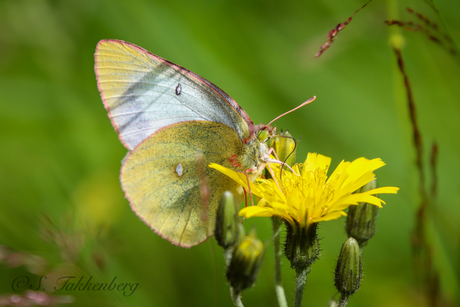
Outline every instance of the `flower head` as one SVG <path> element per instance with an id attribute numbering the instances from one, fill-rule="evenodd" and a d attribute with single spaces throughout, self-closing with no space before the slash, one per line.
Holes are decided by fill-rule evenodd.
<path id="1" fill-rule="evenodd" d="M 328 179 L 327 174 L 331 158 L 315 153 L 309 153 L 305 162 L 293 166 L 294 173 L 282 170 L 279 164 L 269 164 L 274 179 L 259 179 L 254 183 L 250 183 L 252 193 L 261 198 L 257 205 L 243 208 L 238 214 L 246 217 L 263 216 L 267 217 L 278 216 L 291 225 L 294 230 L 299 228 L 307 228 L 314 223 L 336 219 L 347 214 L 343 211 L 351 205 L 356 205 L 360 202 L 365 202 L 381 207 L 383 201 L 372 194 L 396 193 L 399 189 L 395 187 L 383 187 L 361 192 L 355 192 L 376 177 L 373 171 L 385 165 L 381 159 L 371 159 L 359 158 L 351 162 L 342 161 Z M 248 190 L 246 176 L 216 164 L 210 164 L 210 166 L 232 178 Z"/>
<path id="2" fill-rule="evenodd" d="M 250 233 L 246 236 L 236 245 L 229 265 L 227 271 L 227 279 L 235 290 L 239 292 L 254 285 L 260 267 L 262 262 L 265 251 L 264 244 L 257 237 L 254 229 L 252 229 Z"/>

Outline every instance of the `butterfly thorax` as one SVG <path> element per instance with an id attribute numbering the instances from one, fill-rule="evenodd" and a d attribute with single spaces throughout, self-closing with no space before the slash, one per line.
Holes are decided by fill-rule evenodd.
<path id="1" fill-rule="evenodd" d="M 261 142 L 258 138 L 252 138 L 244 144 L 243 143 L 242 153 L 238 160 L 242 171 L 248 171 L 249 179 L 252 181 L 261 173 L 265 166 L 265 162 L 268 157 L 268 148 L 265 142 Z"/>

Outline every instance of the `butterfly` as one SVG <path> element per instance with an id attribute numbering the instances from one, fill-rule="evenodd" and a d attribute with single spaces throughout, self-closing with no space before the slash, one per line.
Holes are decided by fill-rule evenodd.
<path id="1" fill-rule="evenodd" d="M 252 180 L 261 172 L 269 158 L 269 151 L 265 141 L 274 130 L 268 125 L 255 125 L 243 109 L 227 94 L 211 82 L 184 68 L 131 43 L 118 40 L 101 40 L 97 46 L 95 56 L 95 71 L 101 97 L 112 123 L 122 143 L 129 151 L 122 163 L 121 176 L 122 187 L 133 211 L 160 236 L 179 246 L 190 247 L 201 243 L 214 233 L 215 215 L 221 194 L 228 190 L 232 192 L 239 204 L 244 198 L 242 188 L 226 175 L 207 167 L 210 163 L 216 163 L 239 172 L 244 172 Z M 203 181 L 208 187 L 208 197 L 204 196 Z"/>

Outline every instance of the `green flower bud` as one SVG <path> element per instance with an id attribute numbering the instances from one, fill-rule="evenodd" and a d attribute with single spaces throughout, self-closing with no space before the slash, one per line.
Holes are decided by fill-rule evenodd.
<path id="1" fill-rule="evenodd" d="M 219 245 L 225 249 L 226 249 L 234 245 L 238 240 L 240 227 L 238 226 L 241 224 L 237 213 L 237 208 L 234 199 L 233 194 L 229 191 L 227 191 L 222 194 L 217 211 L 216 218 L 215 237 Z"/>
<path id="2" fill-rule="evenodd" d="M 360 203 L 356 206 L 350 206 L 348 213 L 346 227 L 346 231 L 349 236 L 355 238 L 358 242 L 361 247 L 365 246 L 367 242 L 374 234 L 376 230 L 376 222 L 378 210 L 379 208 L 377 206 L 367 203 Z M 365 185 L 358 191 L 362 193 L 363 192 L 371 190 L 377 188 L 376 178 L 374 180 Z"/>
<path id="3" fill-rule="evenodd" d="M 256 236 L 255 230 L 251 230 L 249 234 L 243 238 L 235 248 L 230 264 L 227 271 L 227 279 L 230 283 L 232 287 L 237 293 L 252 286 L 255 282 L 257 275 L 263 259 L 264 251 L 264 245 Z"/>
<path id="4" fill-rule="evenodd" d="M 274 149 L 280 161 L 284 161 L 290 166 L 294 165 L 296 161 L 296 143 L 289 132 L 287 131 L 283 134 L 282 130 L 279 137 L 273 137 L 270 141 L 270 147 Z"/>
<path id="5" fill-rule="evenodd" d="M 345 242 L 342 247 L 338 260 L 335 272 L 335 285 L 338 291 L 343 295 L 349 296 L 355 292 L 359 289 L 360 283 L 362 277 L 362 273 L 361 252 L 358 243 L 354 238 L 350 237 Z"/>

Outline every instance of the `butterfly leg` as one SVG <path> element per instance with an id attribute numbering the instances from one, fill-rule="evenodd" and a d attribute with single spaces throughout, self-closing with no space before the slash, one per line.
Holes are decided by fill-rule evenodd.
<path id="1" fill-rule="evenodd" d="M 252 206 L 254 206 L 253 195 L 251 191 L 251 190 L 250 182 L 248 174 L 251 170 L 252 169 L 247 169 L 246 171 L 245 169 L 245 173 L 247 181 L 249 193 L 251 201 Z"/>
<path id="2" fill-rule="evenodd" d="M 270 155 L 272 153 L 274 154 L 276 159 L 270 159 L 270 161 L 269 162 L 281 164 L 284 166 L 285 166 L 295 174 L 298 176 L 299 176 L 289 165 L 285 163 L 280 160 L 279 159 L 276 153 L 276 152 L 272 146 L 268 151 L 268 155 Z M 268 165 L 268 160 L 267 163 Z"/>

